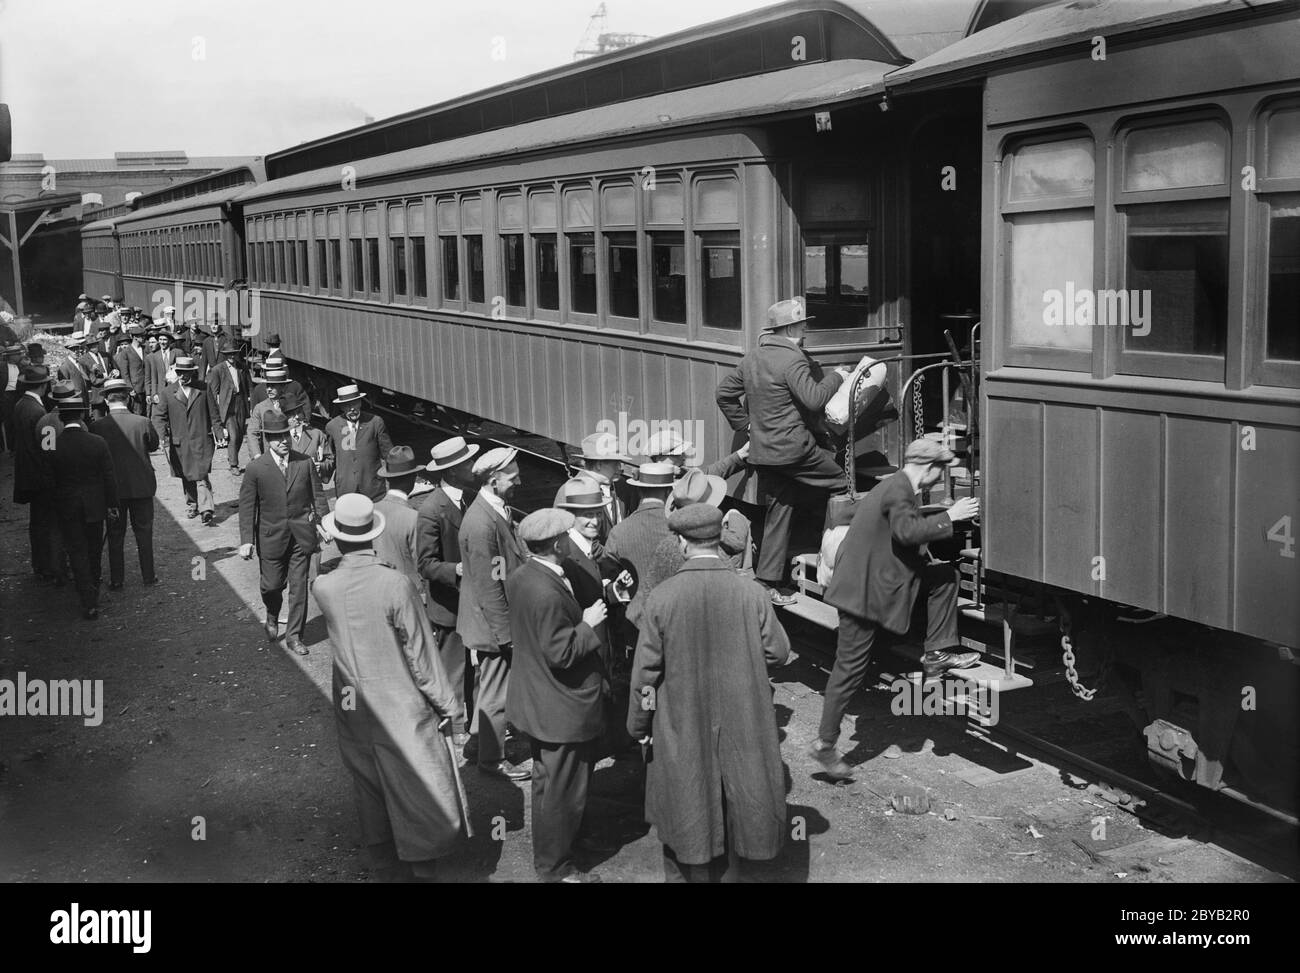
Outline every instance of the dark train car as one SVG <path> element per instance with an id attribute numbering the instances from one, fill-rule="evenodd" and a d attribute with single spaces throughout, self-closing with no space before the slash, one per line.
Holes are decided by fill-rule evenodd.
<path id="1" fill-rule="evenodd" d="M 1119 644 L 1154 763 L 1210 787 L 1244 786 L 1273 804 L 1294 807 L 1300 578 L 1294 536 L 1300 485 L 1300 84 L 1297 80 L 1300 20 L 1296 3 L 1163 3 L 1105 1 L 1051 5 L 986 29 L 890 77 L 891 98 L 976 89 L 982 91 L 983 221 L 983 553 L 985 569 L 1059 593 L 1076 641 L 1100 630 Z"/>
<path id="2" fill-rule="evenodd" d="M 636 430 L 675 422 L 709 461 L 736 445 L 713 400 L 718 382 L 756 342 L 769 304 L 803 294 L 815 319 L 807 344 L 825 364 L 943 351 L 940 314 L 973 310 L 979 301 L 976 263 L 961 277 L 948 274 L 960 249 L 978 250 L 978 185 L 964 184 L 965 213 L 924 243 L 924 264 L 909 273 L 908 205 L 932 192 L 909 186 L 911 152 L 939 154 L 954 107 L 951 98 L 920 99 L 909 112 L 881 111 L 882 75 L 962 36 L 975 3 L 788 3 L 662 39 L 267 157 L 269 182 L 243 194 L 250 283 L 260 294 L 261 332 L 278 332 L 289 357 L 319 371 L 324 391 L 346 379 L 572 445 L 599 426 L 627 431 L 634 452 Z M 898 431 L 888 424 L 863 448 L 882 462 L 897 459 Z M 977 96 L 966 99 L 968 163 L 978 165 Z M 891 380 L 896 392 L 906 367 L 895 363 Z M 923 321 L 911 312 L 915 294 L 922 298 Z"/>

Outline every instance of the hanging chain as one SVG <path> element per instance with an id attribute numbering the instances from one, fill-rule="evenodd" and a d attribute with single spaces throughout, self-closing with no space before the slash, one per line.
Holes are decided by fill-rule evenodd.
<path id="1" fill-rule="evenodd" d="M 1108 673 L 1110 660 L 1109 655 L 1104 656 L 1098 673 L 1096 685 L 1091 689 L 1081 685 L 1075 665 L 1076 659 L 1073 649 L 1072 632 L 1072 622 L 1068 613 L 1062 608 L 1060 619 L 1062 658 L 1067 680 L 1073 693 L 1083 701 L 1092 701 L 1104 684 Z"/>

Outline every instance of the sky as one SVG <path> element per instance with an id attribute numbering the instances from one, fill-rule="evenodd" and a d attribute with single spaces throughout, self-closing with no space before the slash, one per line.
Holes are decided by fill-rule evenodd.
<path id="1" fill-rule="evenodd" d="M 103 158 L 119 151 L 183 150 L 191 155 L 260 155 L 362 124 L 367 115 L 379 119 L 571 62 L 600 0 L 224 0 L 0 0 L 0 101 L 11 107 L 14 153 L 42 153 L 47 158 Z M 607 0 L 606 30 L 657 36 L 769 5 L 768 0 Z"/>

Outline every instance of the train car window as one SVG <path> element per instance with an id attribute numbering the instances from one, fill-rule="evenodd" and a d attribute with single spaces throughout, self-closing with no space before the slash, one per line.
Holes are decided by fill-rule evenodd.
<path id="1" fill-rule="evenodd" d="M 559 287 L 560 278 L 557 231 L 558 226 L 556 193 L 552 190 L 533 190 L 528 197 L 528 220 L 533 251 L 534 299 L 536 309 L 545 312 L 558 312 L 560 304 Z"/>
<path id="2" fill-rule="evenodd" d="M 657 321 L 684 325 L 686 321 L 686 294 L 687 278 L 685 236 L 681 231 L 652 231 L 650 235 L 653 290 L 653 318 Z"/>
<path id="3" fill-rule="evenodd" d="M 380 250 L 379 229 L 379 218 L 378 209 L 369 206 L 364 212 L 364 224 L 366 247 L 366 280 L 368 292 L 373 296 L 378 296 L 381 292 Z"/>
<path id="4" fill-rule="evenodd" d="M 309 233 L 309 218 L 305 212 L 297 216 L 296 262 L 298 269 L 298 279 L 300 287 L 304 290 L 310 288 L 308 251 Z"/>
<path id="5" fill-rule="evenodd" d="M 636 191 L 632 185 L 614 185 L 601 187 L 601 223 L 607 232 L 603 233 L 605 253 L 608 312 L 611 316 L 639 322 L 640 313 L 639 292 L 639 255 L 636 231 Z"/>
<path id="6" fill-rule="evenodd" d="M 1012 202 L 1029 202 L 1076 197 L 1092 199 L 1095 175 L 1093 144 L 1092 139 L 1071 139 L 1061 141 L 1026 144 L 1010 156 L 1008 198 Z"/>
<path id="7" fill-rule="evenodd" d="M 460 263 L 459 258 L 459 217 L 457 202 L 451 199 L 439 200 L 436 207 L 442 296 L 444 302 L 460 302 L 461 296 Z"/>
<path id="8" fill-rule="evenodd" d="M 783 21 L 762 30 L 763 65 L 765 70 L 776 70 L 804 63 L 824 60 L 824 52 L 820 17 L 816 14 L 806 14 Z"/>
<path id="9" fill-rule="evenodd" d="M 285 239 L 284 246 L 285 282 L 287 286 L 296 289 L 298 284 L 298 278 L 296 252 L 297 236 L 297 223 L 295 214 L 290 214 L 285 218 L 284 229 Z"/>
<path id="10" fill-rule="evenodd" d="M 741 253 L 738 233 L 722 232 L 703 232 L 698 234 L 700 241 L 700 260 L 702 307 L 702 323 L 704 327 L 739 332 L 742 322 L 741 283 Z"/>
<path id="11" fill-rule="evenodd" d="M 1300 383 L 1300 303 L 1300 103 L 1289 99 L 1262 114 L 1260 128 L 1263 162 L 1258 197 L 1264 214 L 1264 254 L 1263 294 L 1265 329 L 1262 367 L 1258 375 L 1262 383 L 1297 387 Z"/>
<path id="12" fill-rule="evenodd" d="M 647 222 L 651 224 L 681 226 L 684 221 L 684 207 L 681 181 L 656 179 L 653 184 L 646 185 L 648 205 Z"/>
<path id="13" fill-rule="evenodd" d="M 409 204 L 407 225 L 410 250 L 412 290 L 414 297 L 423 299 L 428 297 L 428 276 L 426 260 L 425 221 L 425 202 L 421 200 Z"/>
<path id="14" fill-rule="evenodd" d="M 312 223 L 315 263 L 313 283 L 316 290 L 321 293 L 328 293 L 328 260 L 326 246 L 326 221 L 325 212 L 317 211 L 312 214 Z"/>
<path id="15" fill-rule="evenodd" d="M 275 231 L 276 239 L 274 244 L 275 256 L 275 283 L 283 287 L 289 283 L 286 256 L 286 232 L 285 217 L 283 215 L 275 217 Z"/>
<path id="16" fill-rule="evenodd" d="M 739 222 L 739 199 L 738 182 L 734 176 L 699 179 L 695 184 L 695 200 L 694 219 L 696 223 L 723 224 L 734 224 Z"/>
<path id="17" fill-rule="evenodd" d="M 571 188 L 564 191 L 565 212 L 565 225 L 567 229 L 590 228 L 594 226 L 594 192 L 589 188 Z"/>
<path id="18" fill-rule="evenodd" d="M 710 56 L 711 75 L 713 80 L 717 81 L 759 73 L 762 69 L 763 47 L 758 31 L 746 31 L 738 35 L 715 42 L 711 45 Z"/>
<path id="19" fill-rule="evenodd" d="M 587 187 L 566 188 L 563 195 L 568 269 L 569 299 L 568 308 L 573 313 L 595 315 L 598 310 L 597 285 L 597 261 L 594 231 L 590 233 L 595 221 L 593 190 Z"/>
<path id="20" fill-rule="evenodd" d="M 341 295 L 343 291 L 342 252 L 342 216 L 338 210 L 331 210 L 328 214 L 328 225 L 329 263 L 331 288 L 333 292 Z"/>
<path id="21" fill-rule="evenodd" d="M 462 199 L 461 208 L 462 230 L 465 241 L 465 253 L 467 292 L 467 302 L 471 304 L 485 304 L 485 269 L 484 254 L 482 200 L 478 195 Z"/>
<path id="22" fill-rule="evenodd" d="M 354 296 L 363 296 L 365 287 L 364 274 L 364 244 L 361 212 L 359 208 L 348 208 L 347 213 L 347 229 L 349 256 L 349 291 Z"/>
<path id="23" fill-rule="evenodd" d="M 1130 192 L 1223 185 L 1226 177 L 1228 149 L 1228 134 L 1223 125 L 1215 121 L 1207 120 L 1177 125 L 1157 126 L 1135 129 L 1128 134 L 1124 142 L 1123 159 L 1123 191 Z"/>
<path id="24" fill-rule="evenodd" d="M 896 339 L 896 329 L 876 327 L 871 324 L 871 210 L 867 181 L 861 173 L 848 171 L 812 171 L 803 179 L 799 213 L 802 236 L 804 295 L 811 331 L 861 331 L 864 338 L 874 343 Z"/>
<path id="25" fill-rule="evenodd" d="M 688 49 L 669 51 L 664 55 L 665 90 L 673 90 L 701 85 L 708 82 L 710 75 L 710 66 L 706 51 L 695 49 L 701 45 L 693 45 Z"/>
<path id="26" fill-rule="evenodd" d="M 390 263 L 393 297 L 406 298 L 408 290 L 408 274 L 405 208 L 404 204 L 399 203 L 388 206 L 388 225 L 390 244 Z"/>
<path id="27" fill-rule="evenodd" d="M 500 277 L 506 306 L 515 309 L 515 316 L 525 316 L 527 299 L 523 196 L 518 193 L 500 194 L 497 201 L 498 225 L 501 249 Z"/>

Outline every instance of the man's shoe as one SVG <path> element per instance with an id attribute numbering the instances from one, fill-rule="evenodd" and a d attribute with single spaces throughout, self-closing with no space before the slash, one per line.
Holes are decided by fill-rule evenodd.
<path id="1" fill-rule="evenodd" d="M 845 762 L 833 746 L 821 749 L 815 743 L 808 749 L 808 755 L 819 765 L 820 771 L 834 780 L 854 780 L 852 767 Z"/>
<path id="2" fill-rule="evenodd" d="M 232 476 L 241 476 L 244 472 L 243 468 L 237 467 L 233 467 L 229 469 Z"/>
<path id="3" fill-rule="evenodd" d="M 600 876 L 593 872 L 582 872 L 575 870 L 568 873 L 556 881 L 561 884 L 601 884 L 602 880 Z"/>
<path id="4" fill-rule="evenodd" d="M 187 519 L 193 519 L 197 517 L 199 513 L 197 509 L 188 509 L 186 515 Z"/>
<path id="5" fill-rule="evenodd" d="M 278 620 L 272 616 L 268 615 L 264 623 L 264 630 L 268 638 L 273 641 L 278 638 Z"/>
<path id="6" fill-rule="evenodd" d="M 286 638 L 286 647 L 295 654 L 301 656 L 309 655 L 309 651 L 296 636 L 291 635 Z"/>
<path id="7" fill-rule="evenodd" d="M 205 512 L 202 517 L 202 521 L 205 526 L 213 526 L 214 521 L 213 512 Z"/>
<path id="8" fill-rule="evenodd" d="M 159 578 L 156 576 L 153 577 L 142 579 L 142 584 L 149 586 L 157 585 L 159 582 Z"/>
<path id="9" fill-rule="evenodd" d="M 784 594 L 777 588 L 773 587 L 768 589 L 771 602 L 774 606 L 788 606 L 796 603 L 797 600 L 794 594 Z"/>
<path id="10" fill-rule="evenodd" d="M 477 764 L 479 771 L 489 776 L 504 780 L 515 781 L 522 781 L 531 779 L 531 769 L 511 765 L 505 761 L 500 761 L 494 764 Z"/>
<path id="11" fill-rule="evenodd" d="M 938 650 L 925 653 L 922 657 L 922 667 L 925 678 L 933 678 L 950 669 L 964 669 L 973 667 L 979 662 L 980 656 L 978 652 L 952 652 Z"/>

